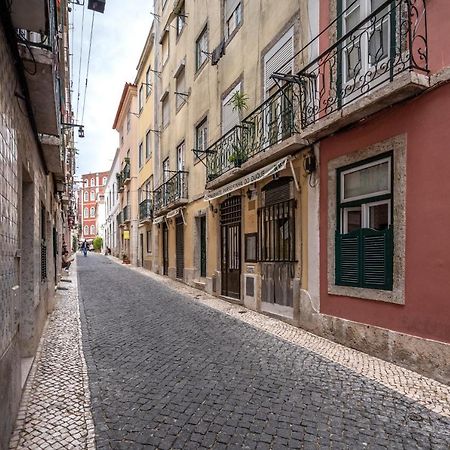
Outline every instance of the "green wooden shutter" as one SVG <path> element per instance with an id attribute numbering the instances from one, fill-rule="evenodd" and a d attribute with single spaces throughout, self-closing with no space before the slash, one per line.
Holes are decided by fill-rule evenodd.
<path id="1" fill-rule="evenodd" d="M 361 241 L 363 260 L 363 268 L 362 283 L 363 287 L 388 290 L 392 290 L 392 275 L 393 253 L 393 236 L 392 227 L 386 230 L 380 231 L 369 229 L 362 230 L 362 237 Z"/>
<path id="2" fill-rule="evenodd" d="M 392 290 L 393 280 L 392 274 L 393 268 L 393 232 L 391 227 L 389 229 L 381 231 L 369 229 L 361 229 L 348 234 L 341 234 L 336 232 L 335 246 L 336 266 L 335 270 L 336 284 L 339 285 L 388 290 Z"/>
<path id="3" fill-rule="evenodd" d="M 348 234 L 344 234 L 336 233 L 335 247 L 336 257 L 336 284 L 350 286 L 361 286 L 361 229 Z"/>

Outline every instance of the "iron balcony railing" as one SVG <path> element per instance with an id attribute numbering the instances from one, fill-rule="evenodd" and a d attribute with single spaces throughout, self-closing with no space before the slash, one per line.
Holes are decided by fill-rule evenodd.
<path id="1" fill-rule="evenodd" d="M 122 212 L 119 212 L 116 217 L 117 223 L 120 227 L 121 224 L 123 224 L 123 217 Z"/>
<path id="2" fill-rule="evenodd" d="M 278 143 L 292 136 L 299 131 L 298 122 L 298 86 L 291 83 L 282 87 L 242 120 L 240 124 L 230 130 L 206 150 L 207 181 L 211 181 L 235 167 L 239 167 L 248 160 Z"/>
<path id="3" fill-rule="evenodd" d="M 400 74 L 406 71 L 428 72 L 428 55 L 426 9 L 425 0 L 388 0 L 378 7 L 365 19 L 350 30 L 345 30 L 345 13 L 332 23 L 339 38 L 329 48 L 305 66 L 298 74 L 297 79 L 300 89 L 301 127 L 305 128 L 354 101 L 380 86 L 390 82 Z M 314 40 L 301 51 L 300 60 L 308 60 L 308 56 L 313 52 Z"/>
<path id="4" fill-rule="evenodd" d="M 131 178 L 130 162 L 126 162 L 124 167 L 122 171 L 122 174 L 124 183 L 128 182 Z"/>
<path id="5" fill-rule="evenodd" d="M 152 220 L 153 216 L 153 204 L 151 200 L 150 199 L 146 199 L 142 201 L 141 201 L 139 205 L 139 217 L 140 221 L 151 220 Z"/>
<path id="6" fill-rule="evenodd" d="M 126 205 L 123 209 L 122 213 L 123 221 L 124 222 L 130 221 L 130 206 L 128 205 Z"/>
<path id="7" fill-rule="evenodd" d="M 187 201 L 188 197 L 188 171 L 178 171 L 170 178 L 156 189 L 153 194 L 154 210 L 155 215 L 167 208 L 172 207 Z"/>

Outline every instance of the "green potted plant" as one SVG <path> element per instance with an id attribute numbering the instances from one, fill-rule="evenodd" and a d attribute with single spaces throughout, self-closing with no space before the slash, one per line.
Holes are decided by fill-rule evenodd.
<path id="1" fill-rule="evenodd" d="M 235 167 L 240 167 L 248 158 L 248 147 L 246 142 L 241 135 L 237 142 L 232 144 L 232 152 L 229 158 L 229 162 L 233 163 Z M 241 123 L 243 119 L 243 111 L 247 109 L 248 96 L 244 92 L 236 91 L 230 99 L 230 103 L 233 111 L 237 111 L 239 116 L 239 122 Z"/>

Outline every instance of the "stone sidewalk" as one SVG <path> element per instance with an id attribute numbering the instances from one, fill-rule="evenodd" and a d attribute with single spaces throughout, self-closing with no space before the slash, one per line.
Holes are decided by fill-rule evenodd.
<path id="1" fill-rule="evenodd" d="M 10 450 L 22 449 L 43 450 L 94 449 L 94 426 L 90 409 L 90 399 L 86 364 L 84 359 L 81 338 L 81 334 L 76 267 L 74 262 L 69 275 L 65 274 L 56 294 L 56 306 L 54 311 L 49 317 L 43 333 L 39 347 L 24 390 L 15 430 L 10 442 Z"/>
<path id="2" fill-rule="evenodd" d="M 64 276 L 64 281 L 59 285 L 64 289 L 58 291 L 56 307 L 47 324 L 25 388 L 15 430 L 10 443 L 10 449 L 48 449 L 95 449 L 95 434 L 88 381 L 88 373 L 84 356 L 82 343 L 76 266 L 73 265 L 69 276 Z M 450 387 L 395 365 L 329 341 L 279 321 L 217 298 L 178 282 L 139 268 L 128 268 L 162 283 L 168 288 L 190 298 L 203 305 L 239 320 L 258 330 L 277 337 L 302 349 L 308 350 L 365 378 L 376 382 L 406 397 L 430 411 L 450 418 Z M 422 421 L 423 417 L 409 417 L 413 421 Z M 121 262 L 109 256 L 110 261 Z"/>

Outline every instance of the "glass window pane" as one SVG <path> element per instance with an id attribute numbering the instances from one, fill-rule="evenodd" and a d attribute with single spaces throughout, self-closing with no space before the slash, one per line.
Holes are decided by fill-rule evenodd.
<path id="1" fill-rule="evenodd" d="M 389 206 L 387 202 L 383 204 L 373 205 L 374 206 L 368 205 L 369 211 L 369 228 L 376 230 L 386 230 L 389 226 Z"/>
<path id="2" fill-rule="evenodd" d="M 346 200 L 357 197 L 366 196 L 372 194 L 378 194 L 384 192 L 390 192 L 389 179 L 389 165 L 388 161 L 384 161 L 384 162 L 358 170 L 345 174 L 344 175 L 344 180 L 343 199 Z"/>
<path id="3" fill-rule="evenodd" d="M 349 233 L 356 230 L 360 229 L 362 226 L 362 216 L 360 208 L 354 208 L 350 209 L 344 209 L 344 226 L 343 233 Z"/>

